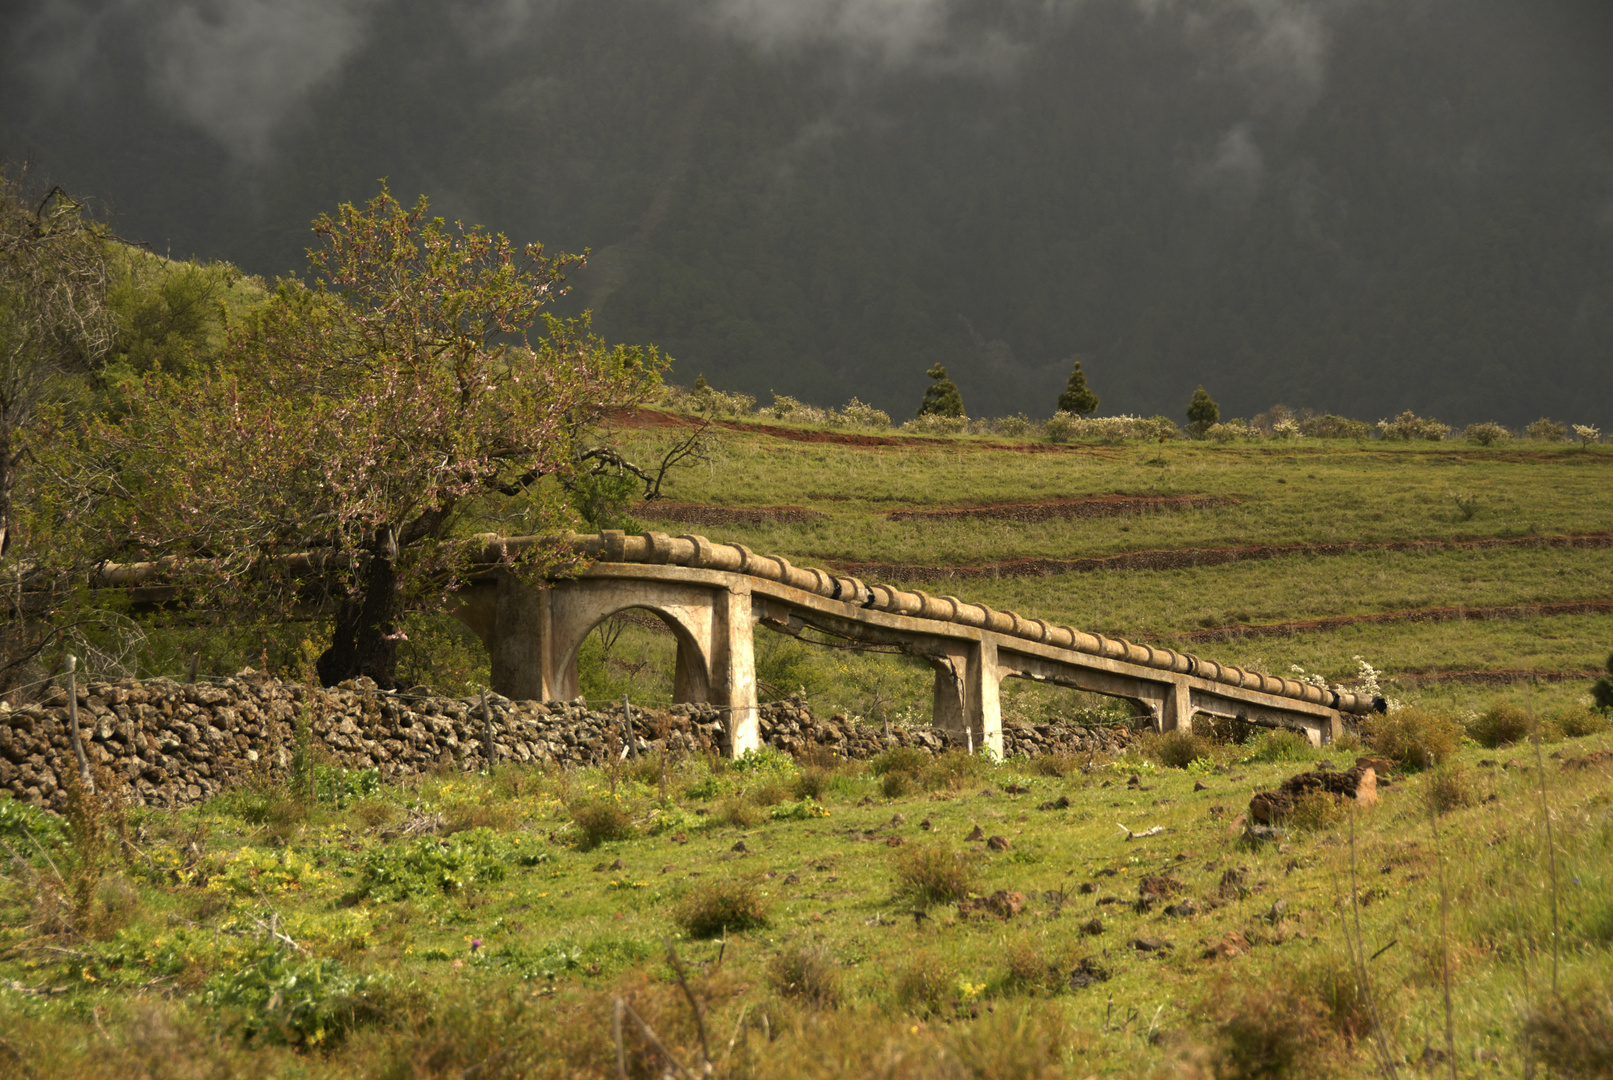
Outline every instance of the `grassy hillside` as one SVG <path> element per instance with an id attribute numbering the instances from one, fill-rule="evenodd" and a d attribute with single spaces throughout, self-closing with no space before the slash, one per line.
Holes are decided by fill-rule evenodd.
<path id="1" fill-rule="evenodd" d="M 972 437 L 913 439 L 774 428 L 724 430 L 711 465 L 674 472 L 664 489 L 674 506 L 642 504 L 632 510 L 649 528 L 708 534 L 790 559 L 962 598 L 1094 631 L 1183 648 L 1253 669 L 1286 674 L 1293 663 L 1335 681 L 1356 675 L 1358 654 L 1387 672 L 1398 688 L 1475 710 L 1498 694 L 1548 708 L 1575 704 L 1613 646 L 1613 522 L 1604 505 L 1613 459 L 1607 448 L 1520 442 L 1496 449 L 1453 443 L 1309 440 L 1215 445 L 1188 441 L 1069 447 Z M 765 678 L 786 690 L 816 691 L 824 708 L 873 716 L 893 679 L 912 689 L 928 676 L 889 660 L 812 650 L 758 631 Z M 599 639 L 590 655 L 600 696 L 670 692 L 671 643 L 646 625 L 628 625 L 608 652 Z M 671 438 L 663 427 L 624 430 L 624 443 L 647 459 Z"/>
<path id="2" fill-rule="evenodd" d="M 1016 447 L 983 438 L 820 443 L 821 432 L 729 429 L 710 463 L 673 474 L 670 505 L 631 508 L 652 528 L 692 532 L 1139 640 L 1160 641 L 1251 667 L 1352 680 L 1365 656 L 1408 707 L 1341 746 L 1315 752 L 1282 733 L 1239 743 L 1145 736 L 1125 758 L 1009 760 L 890 753 L 874 762 L 644 758 L 613 770 L 516 769 L 417 778 L 399 787 L 320 769 L 317 800 L 265 782 L 184 812 L 86 810 L 64 826 L 0 801 L 0 1074 L 25 1076 L 596 1077 L 698 1074 L 705 1054 L 719 1077 L 1231 1077 L 1433 1075 L 1489 1076 L 1607 1077 L 1613 1034 L 1613 736 L 1585 695 L 1613 640 L 1605 491 L 1613 457 L 1607 449 L 1334 443 Z M 929 671 L 899 657 L 841 651 L 758 632 L 759 671 L 775 694 L 805 689 L 812 707 L 898 722 L 926 720 Z M 1434 768 L 1392 768 L 1373 807 L 1305 800 L 1271 839 L 1251 838 L 1238 820 L 1251 795 L 1323 760 L 1342 768 L 1372 749 Z M 583 670 L 586 693 L 651 702 L 670 693 L 671 639 L 631 613 L 591 639 Z M 1102 699 L 1010 682 L 1004 704 L 1009 720 L 1089 718 Z M 464 673 L 486 663 L 447 628 L 423 625 L 416 641 L 452 644 Z M 652 458 L 670 429 L 641 426 L 623 432 L 634 453 Z"/>

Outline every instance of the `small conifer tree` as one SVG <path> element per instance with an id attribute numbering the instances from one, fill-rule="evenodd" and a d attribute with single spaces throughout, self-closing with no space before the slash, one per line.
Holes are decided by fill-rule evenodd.
<path id="1" fill-rule="evenodd" d="M 1210 396 L 1201 384 L 1194 393 L 1186 414 L 1190 424 L 1190 428 L 1196 435 L 1201 435 L 1219 420 L 1219 409 L 1217 404 Z"/>
<path id="2" fill-rule="evenodd" d="M 927 375 L 934 381 L 925 391 L 923 399 L 918 411 L 918 415 L 934 415 L 950 417 L 962 417 L 966 415 L 961 394 L 956 384 L 948 378 L 947 369 L 938 363 L 927 370 Z"/>
<path id="3" fill-rule="evenodd" d="M 1060 411 L 1081 415 L 1089 414 L 1095 412 L 1099 404 L 1099 399 L 1088 386 L 1080 361 L 1076 361 L 1064 391 L 1058 398 L 1058 407 Z"/>

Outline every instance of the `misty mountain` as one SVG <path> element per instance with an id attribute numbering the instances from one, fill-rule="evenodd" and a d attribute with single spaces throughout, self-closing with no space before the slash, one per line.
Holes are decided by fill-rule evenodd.
<path id="1" fill-rule="evenodd" d="M 1250 415 L 1279 401 L 1373 419 L 1410 408 L 1457 423 L 1492 418 L 1519 425 L 1543 414 L 1613 425 L 1613 7 L 1597 0 L 464 0 L 35 0 L 12 5 L 0 25 L 0 152 L 105 203 L 119 233 L 162 252 L 228 259 L 258 273 L 300 273 L 315 214 L 372 195 L 383 176 L 401 198 L 428 193 L 437 212 L 593 256 L 567 304 L 590 307 L 608 337 L 659 344 L 679 360 L 674 378 L 834 405 L 856 394 L 901 416 L 915 411 L 931 363 L 948 365 L 972 414 L 1050 413 L 1073 360 L 1080 358 L 1105 410 L 1179 415 L 1199 382 L 1232 414 Z"/>

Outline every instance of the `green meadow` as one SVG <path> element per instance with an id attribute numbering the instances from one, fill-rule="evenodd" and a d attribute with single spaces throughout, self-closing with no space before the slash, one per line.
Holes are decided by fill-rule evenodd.
<path id="1" fill-rule="evenodd" d="M 1531 606 L 1613 602 L 1610 548 L 1539 546 L 1531 538 L 1607 534 L 1608 447 L 1327 442 L 1051 446 L 972 437 L 865 445 L 806 442 L 750 430 L 723 430 L 706 462 L 671 473 L 669 499 L 735 511 L 791 505 L 823 515 L 807 522 L 690 526 L 659 521 L 655 507 L 626 506 L 647 527 L 745 544 L 803 565 L 890 567 L 868 576 L 1285 675 L 1294 667 L 1352 685 L 1369 662 L 1402 708 L 1317 751 L 1282 731 L 1230 739 L 1141 733 L 1122 757 L 1012 759 L 891 752 L 872 760 L 650 756 L 596 769 L 520 768 L 414 776 L 398 784 L 305 762 L 311 785 L 254 784 L 172 814 L 87 800 L 64 822 L 0 801 L 0 1075 L 36 1078 L 247 1077 L 1284 1077 L 1613 1076 L 1613 732 L 1588 695 L 1613 643 L 1613 616 L 1588 609 L 1550 616 Z M 911 660 L 757 632 L 762 690 L 875 723 L 927 723 L 929 670 Z M 581 663 L 585 695 L 655 704 L 670 700 L 671 637 L 630 612 L 591 637 Z M 1388 756 L 1374 805 L 1302 799 L 1273 833 L 1253 834 L 1242 820 L 1251 796 L 1302 770 Z M 889 513 L 1114 495 L 1227 496 L 1217 507 L 1033 522 L 982 517 L 892 520 Z M 1111 569 L 1018 576 L 992 565 L 1192 549 L 1368 544 L 1174 569 Z M 1009 722 L 1125 722 L 1125 711 L 1093 696 L 1010 682 L 1003 704 Z M 485 677 L 485 654 L 444 621 L 420 620 L 410 637 L 453 658 L 457 692 Z M 649 460 L 671 439 L 667 428 L 626 428 L 623 444 Z M 1394 613 L 1389 620 L 1292 624 Z"/>

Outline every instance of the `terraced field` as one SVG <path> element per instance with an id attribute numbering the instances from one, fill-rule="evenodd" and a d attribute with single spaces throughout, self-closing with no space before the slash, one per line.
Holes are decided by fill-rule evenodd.
<path id="1" fill-rule="evenodd" d="M 1294 664 L 1333 680 L 1353 677 L 1359 654 L 1393 677 L 1406 672 L 1400 688 L 1470 707 L 1500 692 L 1554 704 L 1582 693 L 1574 681 L 1600 667 L 1613 643 L 1613 458 L 1607 448 L 1520 443 L 1509 447 L 1303 440 L 1222 446 L 1180 442 L 1069 447 L 975 439 L 844 438 L 831 443 L 791 428 L 733 423 L 723 431 L 711 465 L 673 473 L 667 505 L 643 504 L 632 511 L 648 526 L 675 533 L 695 531 L 865 578 L 943 592 L 1098 632 L 1186 647 L 1248 667 L 1285 673 Z M 827 706 L 867 714 L 881 691 L 868 685 L 867 664 L 841 658 L 817 661 L 834 667 Z M 627 639 L 652 695 L 664 681 L 653 675 L 670 653 Z M 647 458 L 667 435 L 668 427 L 627 428 L 626 441 Z M 815 661 L 791 653 L 791 664 L 804 671 Z"/>

